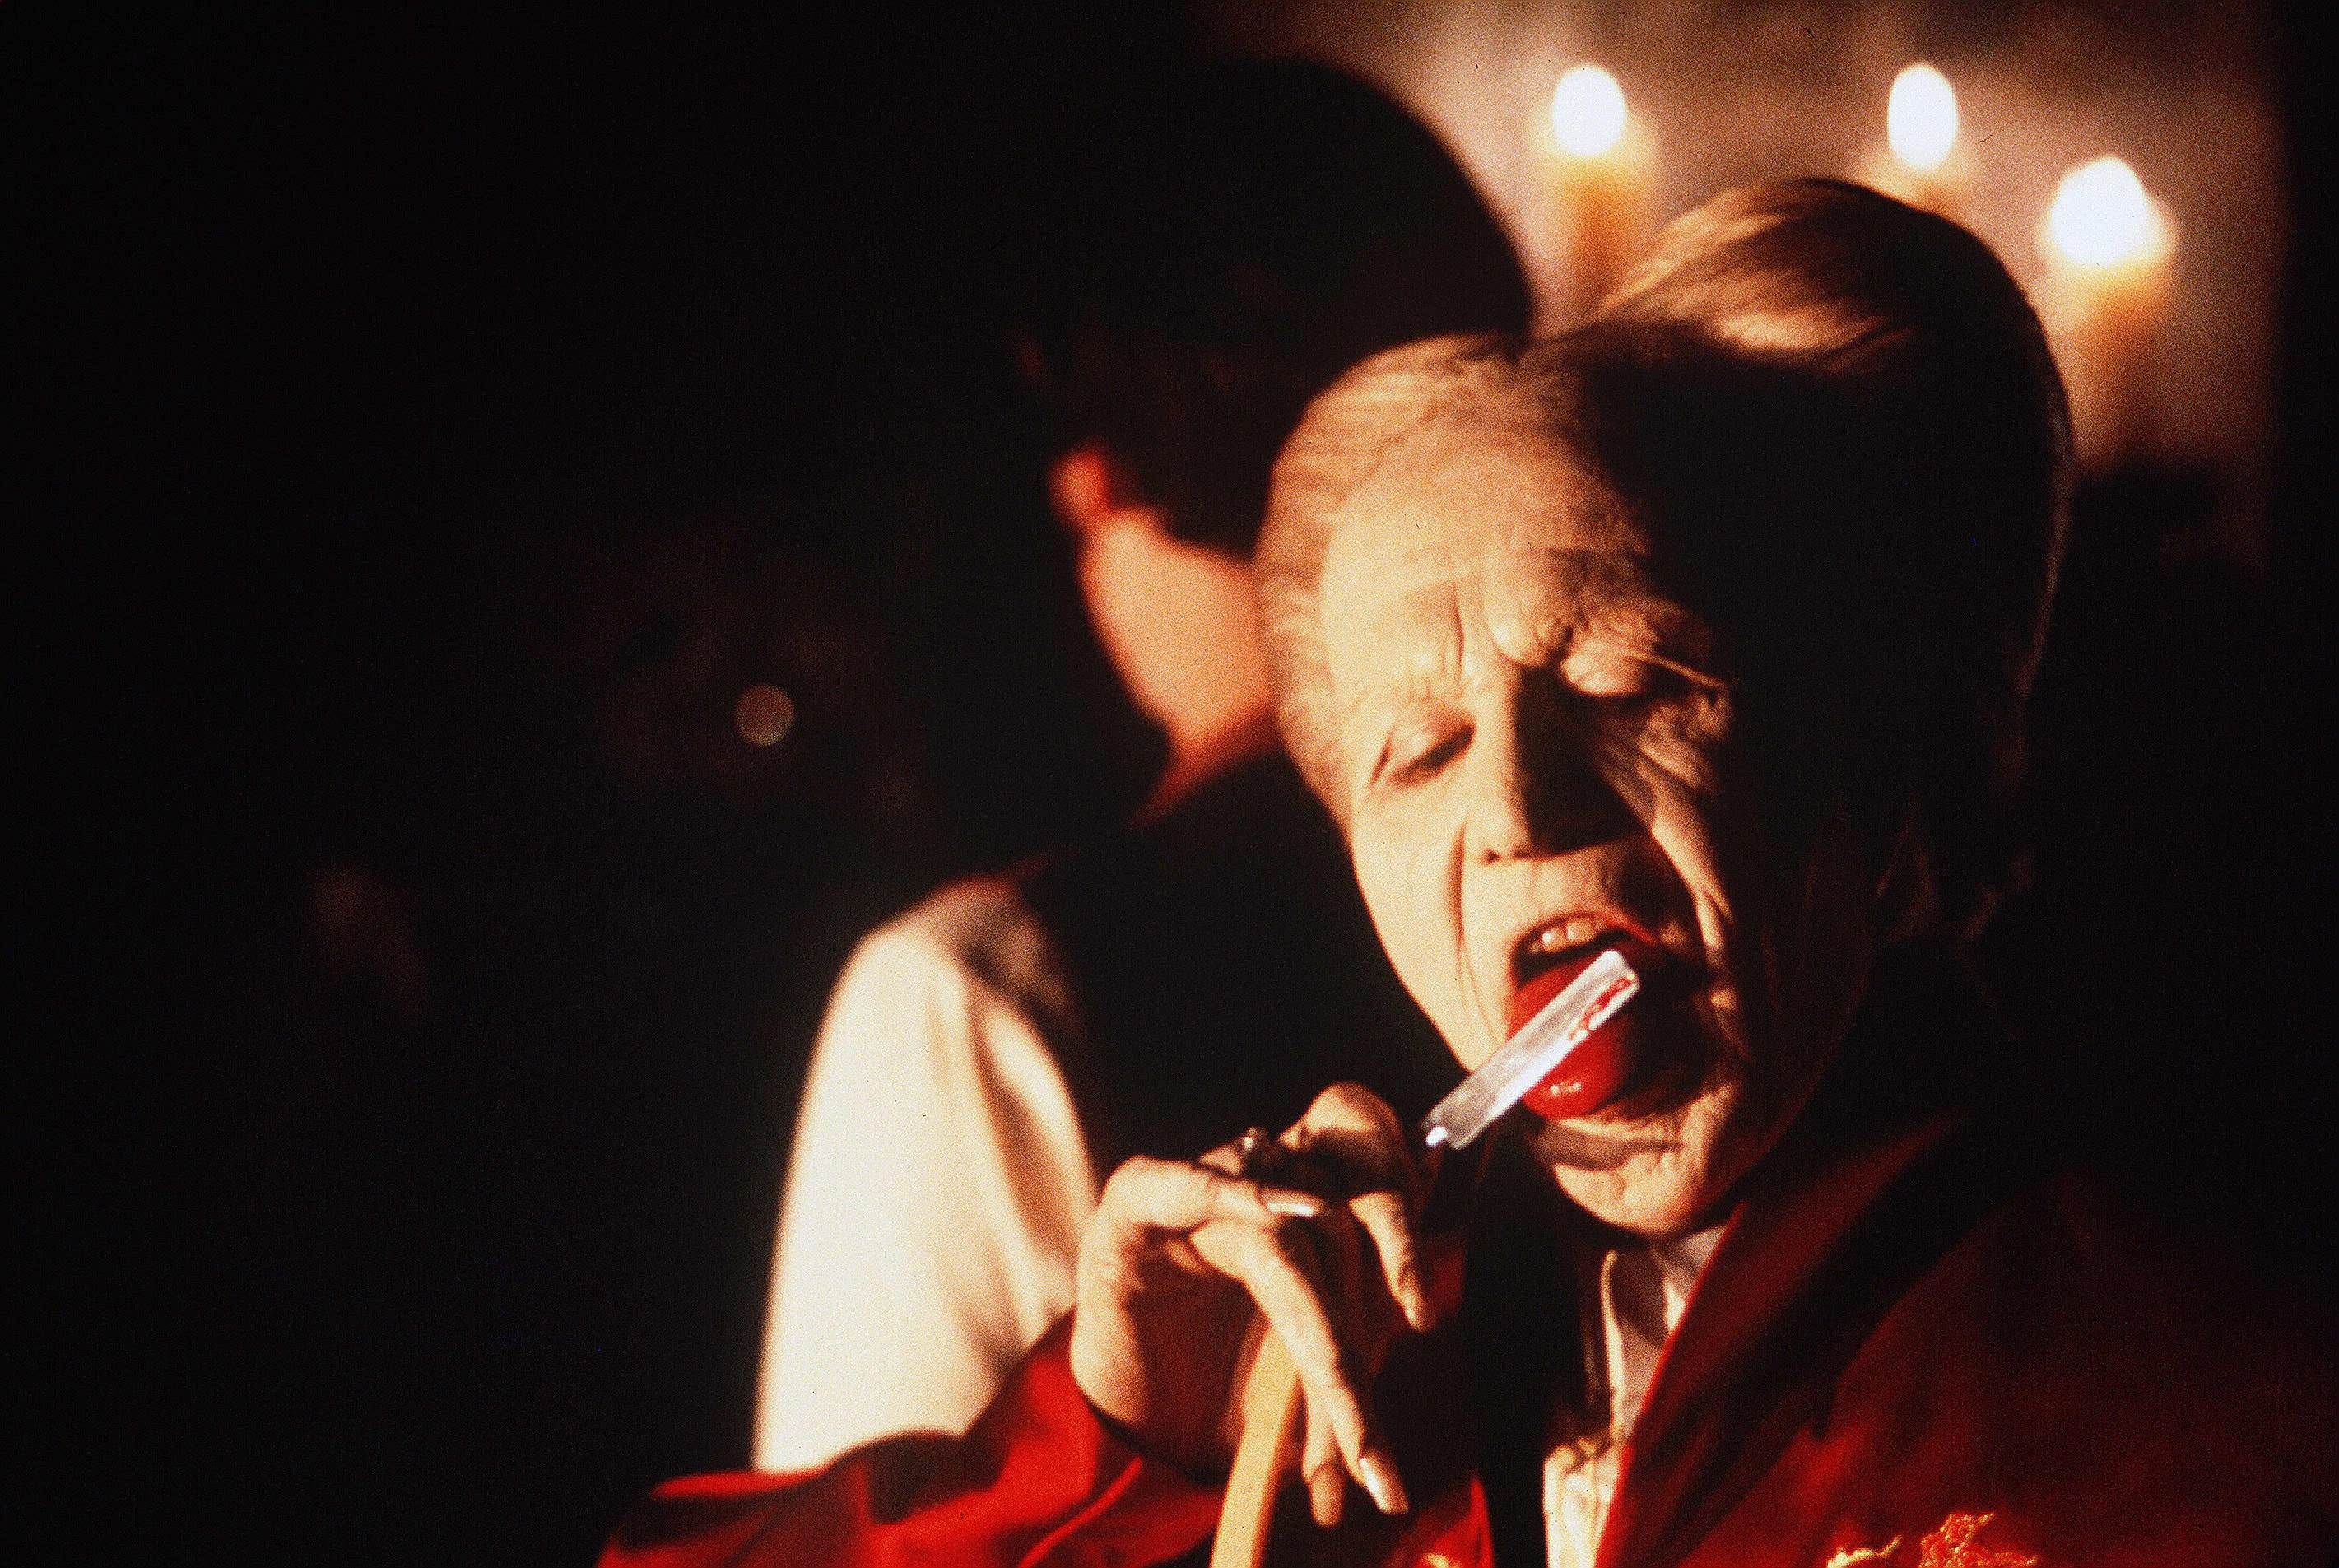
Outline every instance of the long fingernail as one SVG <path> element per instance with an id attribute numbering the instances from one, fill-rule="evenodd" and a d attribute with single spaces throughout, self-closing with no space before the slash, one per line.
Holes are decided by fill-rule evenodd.
<path id="1" fill-rule="evenodd" d="M 1285 1190 L 1262 1189 L 1261 1201 L 1269 1211 L 1281 1217 L 1308 1219 L 1318 1218 L 1323 1210 L 1324 1201 L 1314 1195 Z"/>
<path id="2" fill-rule="evenodd" d="M 1381 1512 L 1391 1516 L 1409 1511 L 1409 1502 L 1394 1468 L 1381 1454 L 1373 1450 L 1359 1456 L 1357 1468 L 1361 1481 Z"/>
<path id="3" fill-rule="evenodd" d="M 1403 1270 L 1400 1282 L 1404 1308 L 1408 1323 L 1416 1332 L 1427 1333 L 1433 1326 L 1432 1309 L 1417 1269 L 1409 1264 Z"/>

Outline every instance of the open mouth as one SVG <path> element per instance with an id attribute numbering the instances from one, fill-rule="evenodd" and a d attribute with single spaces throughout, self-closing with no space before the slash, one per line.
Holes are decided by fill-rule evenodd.
<path id="1" fill-rule="evenodd" d="M 1515 1033 L 1547 1001 L 1609 948 L 1617 948 L 1647 982 L 1667 961 L 1667 955 L 1652 939 L 1621 919 L 1605 913 L 1578 913 L 1559 917 L 1530 930 L 1515 945 L 1511 963 L 1512 995 L 1507 1010 L 1506 1029 Z"/>
<path id="2" fill-rule="evenodd" d="M 1507 1011 L 1506 1030 L 1515 1034 L 1604 952 L 1615 949 L 1641 977 L 1645 990 L 1653 990 L 1670 964 L 1664 950 L 1622 921 L 1604 914 L 1572 914 L 1545 923 L 1527 932 L 1514 948 L 1512 968 L 1514 988 Z M 1550 1120 L 1588 1115 L 1617 1099 L 1648 1067 L 1638 1025 L 1651 1010 L 1653 999 L 1644 994 L 1596 1029 L 1519 1102 Z"/>

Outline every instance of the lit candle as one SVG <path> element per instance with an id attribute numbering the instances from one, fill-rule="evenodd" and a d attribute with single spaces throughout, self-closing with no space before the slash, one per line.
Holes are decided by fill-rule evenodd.
<path id="1" fill-rule="evenodd" d="M 2174 269 L 2175 225 L 2164 209 L 2148 195 L 2133 169 L 2117 157 L 2102 157 L 2067 172 L 2039 228 L 2047 264 L 2036 301 L 2056 348 L 2072 402 L 2075 434 L 2083 463 L 2099 470 L 2144 456 L 2153 440 L 2152 359 L 2169 305 Z"/>
<path id="2" fill-rule="evenodd" d="M 1955 91 L 1947 77 L 1932 65 L 1920 62 L 1906 66 L 1894 79 L 1888 97 L 1885 149 L 1870 156 L 1861 173 L 1865 182 L 1886 193 L 1960 222 L 1966 222 L 1976 181 L 1974 163 L 1959 137 L 1960 117 Z"/>
<path id="3" fill-rule="evenodd" d="M 1560 284 L 1569 321 L 1589 312 L 1617 282 L 1639 253 L 1648 232 L 1654 154 L 1646 131 L 1628 110 L 1621 87 L 1610 73 L 1594 64 L 1579 64 L 1562 75 L 1552 96 L 1546 134 L 1537 138 L 1549 166 L 1558 252 L 1566 271 Z"/>

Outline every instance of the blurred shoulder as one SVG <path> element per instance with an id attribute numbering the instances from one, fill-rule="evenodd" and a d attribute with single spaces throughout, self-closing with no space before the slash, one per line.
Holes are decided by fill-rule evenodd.
<path id="1" fill-rule="evenodd" d="M 977 993 L 990 1004 L 1004 1004 L 1029 1013 L 1043 1029 L 1070 1024 L 1071 1005 L 1061 955 L 1047 929 L 1029 907 L 1015 880 L 1002 876 L 976 876 L 948 884 L 870 932 L 856 948 L 839 982 L 832 1011 L 871 1000 L 899 1008 L 943 994 Z"/>
<path id="2" fill-rule="evenodd" d="M 1024 967 L 1037 961 L 1047 946 L 1047 934 L 1012 878 L 985 874 L 948 883 L 872 932 L 863 947 L 922 952 L 948 958 L 976 971 Z"/>

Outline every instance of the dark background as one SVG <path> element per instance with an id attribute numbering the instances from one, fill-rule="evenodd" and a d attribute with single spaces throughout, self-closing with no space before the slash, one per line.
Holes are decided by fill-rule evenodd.
<path id="1" fill-rule="evenodd" d="M 808 24 L 724 10 L 619 19 L 246 4 L 49 25 L 11 5 L 0 21 L 10 291 L 6 312 L 24 832 L 20 1253 L 29 1322 L 7 1360 L 31 1393 L 11 1544 L 81 1562 L 198 1550 L 269 1561 L 579 1563 L 648 1484 L 745 1462 L 771 1227 L 802 1058 L 829 980 L 856 934 L 946 874 L 1011 862 L 1128 811 L 1155 755 L 1081 627 L 1061 543 L 1036 500 L 1045 431 L 1018 392 L 1002 322 L 1051 212 L 1042 130 L 1181 27 L 1139 7 L 989 10 L 977 29 L 893 11 Z M 2268 571 L 2181 560 L 2162 547 L 2216 497 L 2214 474 L 2127 474 L 2085 494 L 2038 715 L 2035 885 L 2000 923 L 1989 958 L 2082 1142 L 2187 1227 L 2236 1243 L 2247 1267 L 2327 1301 L 2333 1180 L 2322 992 L 2329 947 L 2324 556 L 2331 419 L 2326 95 L 2295 27 L 2284 52 L 2295 213 Z M 755 679 L 795 695 L 796 730 L 760 753 L 732 732 L 731 700 Z"/>

